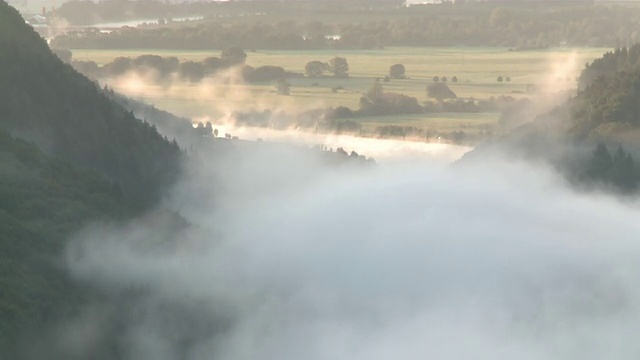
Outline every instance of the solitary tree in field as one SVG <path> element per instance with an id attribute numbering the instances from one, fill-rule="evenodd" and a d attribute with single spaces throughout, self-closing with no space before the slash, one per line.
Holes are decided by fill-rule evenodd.
<path id="1" fill-rule="evenodd" d="M 457 83 L 458 81 L 458 80 L 457 76 L 453 76 L 451 80 L 453 83 Z"/>
<path id="2" fill-rule="evenodd" d="M 497 81 L 498 82 L 503 82 L 503 80 L 504 80 L 502 76 L 498 76 Z"/>
<path id="3" fill-rule="evenodd" d="M 346 59 L 342 57 L 334 57 L 328 62 L 329 69 L 334 75 L 334 77 L 344 78 L 348 77 L 349 66 Z"/>
<path id="4" fill-rule="evenodd" d="M 390 67 L 389 72 L 389 77 L 392 78 L 397 79 L 401 79 L 405 78 L 405 68 L 403 64 L 395 64 Z"/>
<path id="5" fill-rule="evenodd" d="M 320 77 L 324 75 L 324 72 L 328 70 L 328 66 L 327 64 L 320 61 L 310 61 L 312 62 L 308 62 L 305 66 L 305 75 L 308 77 Z"/>
<path id="6" fill-rule="evenodd" d="M 247 55 L 242 48 L 235 46 L 225 49 L 221 54 L 220 59 L 225 65 L 230 66 L 244 64 L 246 60 Z"/>

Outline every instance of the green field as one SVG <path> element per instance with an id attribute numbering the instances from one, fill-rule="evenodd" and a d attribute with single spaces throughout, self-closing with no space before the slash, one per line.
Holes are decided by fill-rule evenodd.
<path id="1" fill-rule="evenodd" d="M 385 91 L 400 93 L 415 97 L 421 102 L 428 100 L 425 89 L 434 76 L 458 77 L 458 83 L 447 82 L 459 98 L 487 99 L 500 96 L 528 97 L 527 86 L 531 84 L 549 93 L 575 88 L 575 80 L 584 66 L 610 49 L 600 48 L 585 48 L 575 49 L 563 48 L 514 52 L 504 48 L 460 48 L 445 47 L 441 48 L 389 48 L 377 50 L 265 51 L 248 53 L 247 64 L 256 67 L 266 65 L 282 66 L 285 70 L 303 73 L 306 62 L 315 60 L 326 61 L 335 56 L 346 57 L 350 67 L 350 77 L 346 79 L 327 78 L 292 78 L 291 96 L 279 96 L 275 94 L 273 83 L 224 85 L 208 82 L 204 84 L 177 83 L 170 88 L 155 86 L 144 86 L 139 79 L 132 83 L 109 83 L 117 90 L 152 103 L 158 107 L 186 117 L 218 117 L 235 110 L 263 109 L 267 108 L 294 111 L 323 107 L 346 106 L 357 110 L 360 97 L 369 89 L 376 77 L 384 77 L 392 64 L 401 63 L 405 66 L 407 79 L 382 82 Z M 406 115 L 359 119 L 367 129 L 380 123 L 444 129 L 472 131 L 495 122 L 500 114 L 446 114 Z M 218 56 L 219 52 L 156 50 L 126 51 L 98 50 L 74 50 L 74 60 L 92 60 L 104 65 L 119 56 L 132 57 L 150 53 L 165 56 L 176 56 L 182 61 L 199 61 L 210 56 Z M 510 82 L 497 82 L 497 76 L 510 77 Z M 333 93 L 330 88 L 341 86 L 344 90 Z"/>

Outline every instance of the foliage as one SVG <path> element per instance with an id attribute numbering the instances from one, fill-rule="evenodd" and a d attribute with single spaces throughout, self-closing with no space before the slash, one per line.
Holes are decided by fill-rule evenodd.
<path id="1" fill-rule="evenodd" d="M 244 64 L 246 60 L 247 56 L 243 49 L 237 46 L 233 46 L 226 49 L 221 53 L 220 60 L 224 65 L 229 66 Z"/>
<path id="2" fill-rule="evenodd" d="M 401 79 L 405 78 L 405 68 L 403 64 L 393 64 L 389 69 L 389 77 L 392 78 L 397 79 Z"/>
<path id="3" fill-rule="evenodd" d="M 324 75 L 324 72 L 329 70 L 329 65 L 320 61 L 310 61 L 312 62 L 308 62 L 305 66 L 305 75 L 308 77 L 320 77 Z"/>
<path id="4" fill-rule="evenodd" d="M 585 171 L 583 175 L 583 179 L 589 182 L 596 182 L 611 185 L 621 192 L 627 193 L 637 190 L 640 179 L 640 174 L 632 156 L 624 150 L 622 146 L 619 145 L 613 157 L 610 153 L 606 145 L 602 143 L 599 143 L 585 167 Z"/>
<path id="5" fill-rule="evenodd" d="M 247 57 L 237 53 L 237 57 L 228 53 L 225 55 L 221 54 L 220 58 L 216 57 L 208 57 L 199 62 L 191 61 L 180 62 L 176 57 L 162 57 L 155 55 L 142 55 L 135 58 L 119 57 L 101 67 L 92 61 L 73 61 L 72 64 L 76 70 L 88 77 L 96 79 L 105 78 L 115 78 L 131 72 L 144 76 L 148 79 L 161 83 L 175 75 L 184 80 L 195 83 L 201 81 L 207 77 L 214 76 L 220 71 L 226 70 L 234 66 L 238 66 L 243 79 L 248 82 L 263 82 L 272 81 L 282 78 L 298 77 L 302 74 L 285 71 L 282 67 L 266 65 L 255 68 L 243 64 Z"/>
<path id="6" fill-rule="evenodd" d="M 329 60 L 328 65 L 329 71 L 333 73 L 335 77 L 340 78 L 344 78 L 348 77 L 349 66 L 347 60 L 342 57 L 335 57 Z"/>
<path id="7" fill-rule="evenodd" d="M 636 44 L 628 48 L 619 48 L 611 52 L 608 52 L 601 57 L 595 60 L 590 64 L 586 64 L 578 80 L 579 89 L 584 90 L 598 79 L 611 77 L 622 71 L 630 72 L 640 70 L 640 44 Z"/>
<path id="8" fill-rule="evenodd" d="M 22 336 L 34 336 L 71 313 L 89 293 L 71 281 L 58 265 L 56 256 L 63 248 L 68 236 L 89 220 L 118 220 L 132 215 L 136 209 L 126 199 L 118 186 L 95 171 L 78 168 L 46 156 L 30 143 L 14 138 L 0 129 L 0 235 L 0 317 L 0 358 L 18 358 L 15 347 L 20 345 L 19 340 Z"/>
<path id="9" fill-rule="evenodd" d="M 108 99 L 96 85 L 62 62 L 50 52 L 45 42 L 15 13 L 16 22 L 13 17 L 2 19 L 2 24 L 11 24 L 12 32 L 0 32 L 0 93 L 0 127 L 29 139 L 48 152 L 72 163 L 97 169 L 119 184 L 124 192 L 138 203 L 142 209 L 158 200 L 159 193 L 170 184 L 177 175 L 180 152 L 177 145 L 171 143 L 161 136 L 154 127 L 137 119 L 133 115 Z M 0 2 L 0 16 L 4 17 L 15 10 Z"/>
<path id="10" fill-rule="evenodd" d="M 404 114 L 413 114 L 423 112 L 423 109 L 418 103 L 416 98 L 410 97 L 403 94 L 391 93 L 385 92 L 378 80 L 375 80 L 370 89 L 360 100 L 360 109 L 353 115 L 358 116 L 385 115 Z"/>
<path id="11" fill-rule="evenodd" d="M 51 16 L 64 17 L 73 24 L 90 24 L 97 21 L 121 21 L 135 19 L 154 19 L 197 14 L 207 18 L 193 25 L 175 26 L 169 22 L 164 26 L 150 26 L 117 30 L 107 34 L 94 29 L 74 31 L 60 35 L 53 40 L 53 46 L 63 48 L 98 48 L 109 49 L 132 48 L 221 50 L 236 44 L 246 49 L 264 49 L 291 50 L 335 48 L 340 49 L 368 49 L 390 46 L 503 46 L 518 50 L 538 49 L 554 46 L 587 46 L 610 47 L 640 42 L 640 34 L 636 29 L 640 14 L 639 7 L 573 2 L 554 2 L 541 7 L 535 2 L 492 2 L 473 1 L 405 7 L 399 7 L 393 2 L 374 2 L 369 6 L 358 6 L 358 2 L 288 2 L 280 3 L 271 1 L 155 3 L 152 7 L 151 1 L 111 0 L 96 3 L 85 1 L 74 1 L 66 3 Z M 246 16 L 262 12 L 278 21 L 266 21 L 261 17 Z M 223 12 L 229 16 L 224 22 L 218 19 Z M 344 20 L 335 14 L 346 16 L 349 21 Z"/>
<path id="12" fill-rule="evenodd" d="M 570 131 L 573 135 L 581 139 L 588 138 L 604 127 L 613 125 L 617 129 L 636 129 L 640 128 L 640 85 L 640 71 L 629 73 L 623 71 L 609 77 L 601 77 L 579 94 L 572 104 L 572 127 Z"/>
<path id="13" fill-rule="evenodd" d="M 4 2 L 0 3 L 0 124 L 0 359 L 43 358 L 18 352 L 27 341 L 33 350 L 44 337 L 44 332 L 63 319 L 73 315 L 85 300 L 97 296 L 91 290 L 72 281 L 60 266 L 61 252 L 70 236 L 92 221 L 123 221 L 156 204 L 162 192 L 177 176 L 181 154 L 177 145 L 159 135 L 156 128 L 139 120 L 111 99 L 93 83 L 75 71 L 50 52 L 46 44 L 24 21 L 18 13 Z"/>

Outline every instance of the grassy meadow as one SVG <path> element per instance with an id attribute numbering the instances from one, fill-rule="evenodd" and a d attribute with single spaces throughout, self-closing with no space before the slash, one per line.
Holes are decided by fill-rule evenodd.
<path id="1" fill-rule="evenodd" d="M 151 86 L 138 79 L 108 84 L 115 89 L 128 95 L 140 98 L 165 110 L 187 117 L 217 117 L 235 110 L 264 109 L 268 108 L 294 112 L 313 108 L 344 106 L 357 110 L 360 97 L 369 89 L 375 78 L 387 76 L 390 65 L 401 63 L 406 67 L 406 79 L 396 79 L 381 83 L 385 91 L 401 93 L 417 98 L 420 103 L 428 100 L 425 89 L 435 76 L 447 76 L 450 88 L 462 99 L 487 99 L 501 96 L 528 97 L 527 88 L 530 84 L 549 93 L 575 88 L 575 80 L 584 66 L 610 49 L 600 48 L 586 48 L 574 49 L 564 48 L 524 51 L 510 51 L 505 48 L 459 48 L 453 47 L 431 48 L 390 48 L 375 50 L 289 51 L 261 51 L 248 53 L 247 64 L 255 67 L 267 65 L 281 66 L 288 71 L 303 73 L 306 62 L 315 60 L 326 61 L 336 56 L 346 57 L 350 68 L 350 77 L 345 79 L 330 78 L 291 78 L 291 96 L 277 96 L 273 83 L 222 85 L 213 83 L 199 84 L 175 83 L 171 87 Z M 403 125 L 434 129 L 438 131 L 477 131 L 493 124 L 499 117 L 499 113 L 458 114 L 452 113 L 357 118 L 367 131 L 381 125 Z M 210 56 L 220 56 L 218 51 L 138 50 L 132 51 L 94 50 L 72 50 L 74 60 L 92 60 L 102 65 L 120 56 L 131 57 L 147 54 L 176 57 L 183 61 L 199 61 Z M 499 75 L 512 81 L 497 82 Z M 330 90 L 335 87 L 343 87 L 336 94 Z M 458 79 L 457 84 L 450 81 L 455 75 Z"/>

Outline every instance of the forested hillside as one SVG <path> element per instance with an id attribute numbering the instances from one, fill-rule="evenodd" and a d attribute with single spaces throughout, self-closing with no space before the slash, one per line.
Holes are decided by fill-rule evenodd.
<path id="1" fill-rule="evenodd" d="M 608 78 L 613 76 L 622 71 L 633 71 L 640 70 L 640 44 L 636 44 L 628 48 L 619 48 L 605 54 L 600 58 L 585 66 L 578 80 L 579 88 L 583 90 L 600 78 Z"/>
<path id="2" fill-rule="evenodd" d="M 90 293 L 71 281 L 61 268 L 59 254 L 71 233 L 90 220 L 120 220 L 132 215 L 133 211 L 127 205 L 122 193 L 112 183 L 95 171 L 81 170 L 62 161 L 51 159 L 27 142 L 14 138 L 0 129 L 0 350 L 0 358 L 16 358 L 16 350 L 24 348 L 24 341 L 33 336 L 42 335 L 42 331 L 61 319 L 74 313 L 84 297 Z"/>
<path id="3" fill-rule="evenodd" d="M 566 175 L 570 181 L 581 186 L 603 185 L 624 193 L 636 192 L 640 183 L 640 170 L 634 158 L 640 157 L 640 44 L 629 48 L 621 48 L 609 53 L 587 65 L 582 72 L 579 82 L 582 88 L 577 95 L 551 111 L 540 115 L 532 122 L 519 127 L 494 143 L 483 146 L 467 156 L 473 157 L 496 148 L 507 148 L 510 153 L 520 156 L 545 159 Z"/>
<path id="4" fill-rule="evenodd" d="M 162 137 L 154 127 L 137 119 L 128 111 L 107 96 L 93 83 L 63 63 L 50 52 L 45 42 L 30 28 L 13 8 L 0 0 L 0 359 L 41 358 L 53 326 L 78 312 L 81 304 L 96 296 L 92 290 L 72 281 L 64 269 L 61 252 L 70 236 L 93 221 L 120 222 L 130 219 L 156 204 L 164 190 L 178 175 L 181 153 L 177 145 Z"/>
<path id="5" fill-rule="evenodd" d="M 144 207 L 154 202 L 161 190 L 171 183 L 177 174 L 180 152 L 177 144 L 168 142 L 150 125 L 137 120 L 132 114 L 106 97 L 98 86 L 62 62 L 50 52 L 47 45 L 31 27 L 27 25 L 17 12 L 3 1 L 0 5 L 0 95 L 0 127 L 15 135 L 34 141 L 43 151 L 78 165 L 87 166 L 99 170 L 120 186 L 125 193 Z"/>

